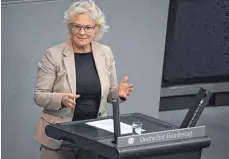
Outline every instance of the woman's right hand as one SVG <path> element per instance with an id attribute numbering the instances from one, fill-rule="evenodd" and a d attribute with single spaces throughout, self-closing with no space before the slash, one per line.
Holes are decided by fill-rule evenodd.
<path id="1" fill-rule="evenodd" d="M 75 104 L 75 99 L 79 98 L 81 96 L 79 95 L 73 94 L 69 93 L 69 94 L 64 95 L 62 98 L 61 104 L 69 108 L 75 108 L 76 102 Z"/>

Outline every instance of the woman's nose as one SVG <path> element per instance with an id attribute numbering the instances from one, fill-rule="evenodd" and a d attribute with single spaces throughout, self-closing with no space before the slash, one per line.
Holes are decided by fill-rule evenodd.
<path id="1" fill-rule="evenodd" d="M 84 35 L 85 33 L 85 31 L 83 27 L 82 27 L 79 32 L 80 34 Z"/>

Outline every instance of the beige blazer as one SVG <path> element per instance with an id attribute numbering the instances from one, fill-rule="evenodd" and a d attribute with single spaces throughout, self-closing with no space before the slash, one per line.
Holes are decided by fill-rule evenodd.
<path id="1" fill-rule="evenodd" d="M 34 139 L 38 141 L 38 143 L 53 149 L 57 149 L 62 145 L 62 141 L 58 140 L 48 137 L 45 133 L 45 128 L 48 124 L 52 123 L 56 123 L 67 122 L 71 121 L 73 116 L 74 110 L 69 108 L 62 108 L 61 103 L 62 97 L 67 93 L 76 93 L 76 80 L 75 65 L 73 48 L 70 40 L 59 44 L 47 49 L 44 56 L 43 56 L 38 64 L 38 72 L 35 89 L 34 98 L 35 103 L 39 106 L 43 108 L 38 124 L 36 133 Z M 111 103 L 111 97 L 113 93 L 117 92 L 117 77 L 116 73 L 115 62 L 111 49 L 107 46 L 100 44 L 97 42 L 92 42 L 92 47 L 93 55 L 98 73 L 101 84 L 101 101 L 98 113 L 98 117 L 102 117 L 107 115 L 107 110 L 106 108 L 107 102 Z"/>

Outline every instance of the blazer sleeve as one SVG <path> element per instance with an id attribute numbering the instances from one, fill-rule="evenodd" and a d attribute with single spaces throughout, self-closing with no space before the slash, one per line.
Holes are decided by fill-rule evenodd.
<path id="1" fill-rule="evenodd" d="M 115 61 L 112 51 L 110 47 L 108 47 L 110 57 L 109 55 L 109 58 L 110 64 L 108 68 L 108 71 L 110 76 L 109 81 L 110 79 L 110 88 L 107 100 L 108 103 L 112 103 L 112 98 L 113 96 L 117 96 L 118 92 L 117 74 L 116 70 Z M 119 98 L 119 102 L 121 103 L 124 101 L 120 99 Z"/>
<path id="2" fill-rule="evenodd" d="M 62 98 L 66 93 L 60 93 L 52 92 L 53 88 L 56 78 L 56 66 L 54 58 L 50 52 L 48 51 L 47 50 L 45 54 L 38 63 L 38 72 L 35 87 L 34 96 L 33 98 L 35 102 L 38 106 L 45 108 L 43 109 L 54 110 L 58 110 L 62 108 L 61 102 Z"/>

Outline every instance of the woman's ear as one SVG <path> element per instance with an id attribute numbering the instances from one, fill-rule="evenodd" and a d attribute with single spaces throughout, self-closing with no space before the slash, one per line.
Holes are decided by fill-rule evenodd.
<path id="1" fill-rule="evenodd" d="M 96 25 L 95 28 L 95 34 L 97 34 L 100 28 L 100 26 Z"/>
<path id="2" fill-rule="evenodd" d="M 94 39 L 96 39 L 96 36 L 99 30 L 99 26 L 96 26 L 94 30 Z"/>

